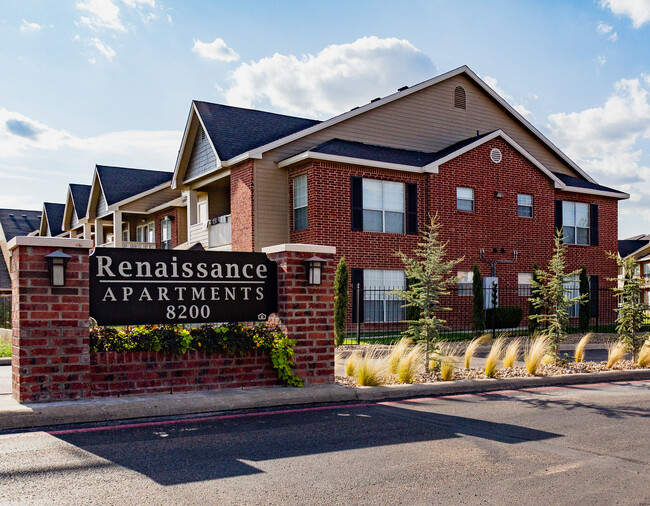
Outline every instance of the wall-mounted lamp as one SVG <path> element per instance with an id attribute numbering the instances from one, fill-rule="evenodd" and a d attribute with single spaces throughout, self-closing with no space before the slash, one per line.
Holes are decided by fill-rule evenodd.
<path id="1" fill-rule="evenodd" d="M 499 199 L 504 197 L 504 192 L 502 191 L 495 191 L 494 194 L 495 198 L 499 198 Z"/>
<path id="2" fill-rule="evenodd" d="M 326 260 L 317 256 L 313 256 L 305 261 L 306 262 L 307 280 L 309 285 L 321 285 L 322 264 L 326 262 Z"/>
<path id="3" fill-rule="evenodd" d="M 170 216 L 168 215 L 164 217 L 164 220 L 168 220 L 168 221 L 172 222 L 176 219 L 175 218 L 174 216 Z"/>
<path id="4" fill-rule="evenodd" d="M 59 251 L 55 251 L 45 256 L 47 262 L 50 281 L 50 286 L 65 286 L 65 277 L 66 266 L 71 256 Z"/>

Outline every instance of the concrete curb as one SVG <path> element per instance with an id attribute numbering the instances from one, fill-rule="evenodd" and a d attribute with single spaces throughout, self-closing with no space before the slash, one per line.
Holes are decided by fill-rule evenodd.
<path id="1" fill-rule="evenodd" d="M 12 358 L 10 357 L 0 357 L 0 366 L 10 366 L 12 361 Z"/>
<path id="2" fill-rule="evenodd" d="M 626 381 L 650 380 L 650 369 L 619 371 L 546 377 L 499 379 L 465 380 L 409 385 L 393 385 L 377 387 L 354 387 L 348 388 L 338 385 L 327 385 L 302 388 L 265 388 L 238 390 L 226 390 L 196 393 L 143 395 L 118 398 L 101 398 L 88 400 L 20 405 L 8 395 L 0 395 L 0 430 L 29 428 L 56 425 L 167 416 L 222 412 L 227 411 L 346 402 L 371 402 L 396 400 L 420 397 L 434 397 L 553 386 Z"/>

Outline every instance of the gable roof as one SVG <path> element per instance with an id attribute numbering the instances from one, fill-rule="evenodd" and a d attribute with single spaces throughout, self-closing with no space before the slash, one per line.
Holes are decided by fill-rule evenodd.
<path id="1" fill-rule="evenodd" d="M 84 218 L 86 214 L 91 189 L 91 185 L 73 184 L 69 185 L 70 192 L 75 209 L 77 212 L 79 220 L 80 219 Z"/>
<path id="2" fill-rule="evenodd" d="M 49 227 L 50 236 L 55 237 L 59 235 L 63 232 L 62 225 L 63 227 L 63 217 L 65 208 L 65 204 L 45 202 L 44 205 L 44 209 L 41 221 L 41 235 L 47 235 L 48 229 Z"/>
<path id="3" fill-rule="evenodd" d="M 0 290 L 6 290 L 12 288 L 10 275 L 5 261 L 4 255 L 0 253 Z"/>
<path id="4" fill-rule="evenodd" d="M 616 193 L 625 196 L 622 198 L 629 198 L 628 194 L 615 189 L 597 184 L 597 183 L 588 181 L 557 172 L 553 172 L 566 186 L 572 188 L 574 192 L 577 189 L 586 189 L 594 191 L 610 193 Z"/>
<path id="5" fill-rule="evenodd" d="M 0 209 L 0 225 L 7 243 L 15 236 L 25 236 L 31 232 L 39 229 L 41 219 L 42 211 L 11 209 Z"/>
<path id="6" fill-rule="evenodd" d="M 618 241 L 618 252 L 622 259 L 631 255 L 638 253 L 650 245 L 650 234 L 642 234 L 630 237 L 626 239 Z"/>
<path id="7" fill-rule="evenodd" d="M 96 170 L 104 195 L 109 206 L 144 192 L 158 186 L 171 181 L 174 174 L 170 172 L 97 165 Z"/>

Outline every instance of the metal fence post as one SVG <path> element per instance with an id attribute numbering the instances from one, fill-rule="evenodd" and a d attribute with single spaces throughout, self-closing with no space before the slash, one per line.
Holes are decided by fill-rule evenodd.
<path id="1" fill-rule="evenodd" d="M 356 329 L 357 345 L 360 345 L 360 336 L 361 320 L 360 305 L 361 307 L 360 300 L 360 283 L 356 283 L 356 306 L 357 324 Z"/>

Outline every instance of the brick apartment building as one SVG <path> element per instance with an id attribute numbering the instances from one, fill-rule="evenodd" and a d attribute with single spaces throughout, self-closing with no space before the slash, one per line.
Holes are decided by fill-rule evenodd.
<path id="1" fill-rule="evenodd" d="M 646 304 L 650 304 L 650 234 L 642 234 L 618 241 L 618 251 L 621 258 L 633 257 L 637 263 L 637 270 L 634 275 L 644 280 L 642 287 L 642 299 Z M 622 276 L 623 272 L 618 275 Z"/>
<path id="2" fill-rule="evenodd" d="M 545 266 L 552 252 L 554 231 L 562 226 L 567 240 L 569 269 L 586 265 L 595 293 L 617 275 L 615 262 L 607 258 L 606 251 L 617 251 L 618 201 L 630 195 L 598 184 L 465 66 L 411 87 L 407 87 L 323 122 L 196 101 L 192 103 L 171 187 L 187 192 L 188 243 L 200 242 L 207 249 L 251 251 L 282 242 L 334 245 L 339 256 L 344 254 L 352 271 L 352 281 L 366 287 L 384 288 L 404 286 L 406 282 L 396 251 L 412 251 L 430 214 L 439 214 L 450 258 L 464 257 L 456 272 L 465 284 L 471 283 L 472 265 L 478 264 L 483 277 L 491 274 L 489 265 L 480 259 L 481 248 L 489 259 L 511 259 L 517 251 L 516 263 L 498 265 L 499 286 L 529 285 L 534 263 Z M 365 307 L 380 306 L 389 320 L 387 299 L 370 300 L 365 296 Z"/>

